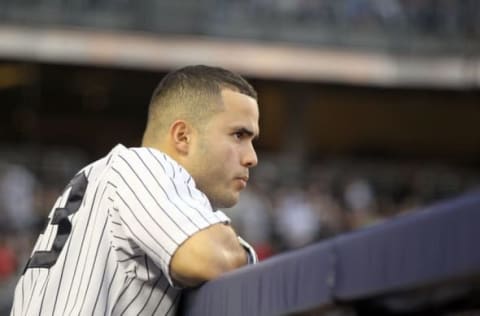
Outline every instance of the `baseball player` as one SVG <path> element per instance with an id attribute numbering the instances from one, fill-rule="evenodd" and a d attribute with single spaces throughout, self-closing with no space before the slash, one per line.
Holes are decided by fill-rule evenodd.
<path id="1" fill-rule="evenodd" d="M 218 208 L 232 207 L 238 200 L 240 192 L 247 184 L 250 168 L 257 164 L 257 157 L 251 141 L 259 135 L 257 93 L 243 78 L 224 69 L 205 66 L 189 66 L 167 74 L 155 90 L 150 104 L 147 123 L 141 147 L 127 148 L 120 144 L 113 148 L 105 157 L 86 166 L 74 176 L 52 208 L 46 228 L 41 233 L 17 286 L 11 316 L 39 315 L 174 315 L 182 288 L 194 286 L 249 263 L 256 263 L 256 254 L 247 243 L 237 236 L 229 224 L 229 220 Z"/>

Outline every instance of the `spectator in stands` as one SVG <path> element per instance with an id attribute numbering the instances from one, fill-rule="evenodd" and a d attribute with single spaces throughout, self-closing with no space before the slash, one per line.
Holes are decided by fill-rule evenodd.
<path id="1" fill-rule="evenodd" d="M 273 254 L 273 248 L 270 241 L 271 237 L 272 217 L 272 205 L 265 195 L 261 194 L 255 183 L 251 183 L 244 191 L 240 197 L 239 201 L 233 208 L 223 210 L 231 219 L 233 225 L 239 234 L 249 241 L 256 251 L 259 259 L 265 259 Z"/>
<path id="2" fill-rule="evenodd" d="M 316 212 L 315 207 L 303 190 L 296 188 L 291 187 L 281 189 L 277 194 L 278 199 L 276 207 L 274 211 L 275 221 L 274 222 L 276 233 L 282 240 L 286 249 L 292 249 L 302 247 L 315 241 L 320 231 L 320 218 L 318 213 Z"/>
<path id="3" fill-rule="evenodd" d="M 3 215 L 7 220 L 11 227 L 17 230 L 27 230 L 33 226 L 36 222 L 37 216 L 34 209 L 34 205 L 36 180 L 34 175 L 26 168 L 20 165 L 2 163 L 0 166 L 0 207 L 3 211 Z"/>

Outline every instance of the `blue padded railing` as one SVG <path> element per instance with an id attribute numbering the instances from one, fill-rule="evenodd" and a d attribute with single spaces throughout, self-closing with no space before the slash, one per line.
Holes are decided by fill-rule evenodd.
<path id="1" fill-rule="evenodd" d="M 480 193 L 476 192 L 435 204 L 427 208 L 399 216 L 372 227 L 336 237 L 302 249 L 279 255 L 255 265 L 240 269 L 185 293 L 181 303 L 181 315 L 195 316 L 220 315 L 238 316 L 243 315 L 282 315 L 343 304 L 380 296 L 406 292 L 426 287 L 434 287 L 456 282 L 477 285 L 480 279 Z"/>

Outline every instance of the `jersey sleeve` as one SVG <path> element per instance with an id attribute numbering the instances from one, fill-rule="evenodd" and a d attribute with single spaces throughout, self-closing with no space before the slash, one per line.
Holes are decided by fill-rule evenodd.
<path id="1" fill-rule="evenodd" d="M 249 243 L 245 241 L 242 237 L 238 236 L 237 238 L 238 238 L 240 245 L 244 248 L 247 253 L 248 257 L 248 264 L 257 264 L 258 262 L 258 257 L 255 250 L 254 249 Z"/>
<path id="2" fill-rule="evenodd" d="M 175 285 L 169 273 L 169 267 L 172 257 L 177 249 L 191 236 L 201 230 L 218 223 L 228 223 L 229 219 L 222 211 L 213 211 L 210 203 L 206 196 L 196 188 L 193 180 L 181 166 L 164 154 L 153 149 L 145 148 L 129 149 L 117 156 L 111 166 L 112 179 L 115 183 L 116 190 L 113 198 L 115 207 L 121 222 L 126 239 L 131 243 L 139 247 L 162 271 L 171 285 Z"/>

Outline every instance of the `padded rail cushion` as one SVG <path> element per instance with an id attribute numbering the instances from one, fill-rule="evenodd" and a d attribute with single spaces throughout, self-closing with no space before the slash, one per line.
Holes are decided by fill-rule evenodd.
<path id="1" fill-rule="evenodd" d="M 414 288 L 456 279 L 471 275 L 480 275 L 480 194 L 473 194 L 436 204 L 416 212 L 403 215 L 371 228 L 335 238 L 336 274 L 334 296 L 343 301 L 363 298 L 379 294 Z"/>
<path id="2" fill-rule="evenodd" d="M 202 287 L 184 292 L 179 315 L 196 316 L 226 315 L 233 316 L 280 315 L 328 306 L 339 300 L 343 303 L 387 293 L 409 290 L 462 278 L 480 277 L 480 193 L 476 192 L 451 200 L 438 203 L 422 210 L 402 215 L 372 227 L 336 237 L 302 249 L 277 256 L 253 266 L 249 266 L 227 274 L 214 281 L 206 283 Z"/>
<path id="3" fill-rule="evenodd" d="M 227 274 L 216 280 L 208 283 L 199 288 L 187 292 L 183 294 L 181 315 L 222 315 L 237 316 L 244 315 L 255 316 L 278 315 L 287 312 L 303 310 L 331 303 L 331 289 L 333 278 L 333 262 L 331 246 L 331 242 L 324 242 L 295 251 L 280 255 L 262 262 L 254 266 L 249 266 Z"/>

